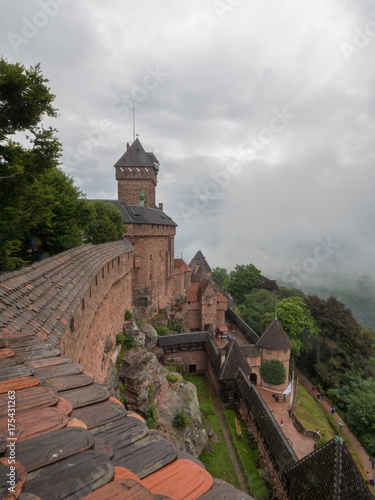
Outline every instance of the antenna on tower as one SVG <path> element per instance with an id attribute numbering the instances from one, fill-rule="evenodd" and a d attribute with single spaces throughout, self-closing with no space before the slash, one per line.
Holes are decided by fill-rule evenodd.
<path id="1" fill-rule="evenodd" d="M 135 140 L 135 108 L 133 105 L 133 143 Z"/>

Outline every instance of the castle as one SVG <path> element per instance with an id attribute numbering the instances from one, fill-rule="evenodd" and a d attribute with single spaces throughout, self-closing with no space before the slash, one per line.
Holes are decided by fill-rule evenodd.
<path id="1" fill-rule="evenodd" d="M 277 358 L 287 367 L 291 345 L 276 318 L 261 338 L 227 306 L 226 300 L 211 279 L 211 270 L 202 253 L 198 252 L 189 264 L 174 258 L 174 238 L 177 224 L 154 204 L 159 166 L 154 154 L 145 152 L 137 138 L 115 165 L 119 189 L 119 200 L 113 202 L 121 212 L 127 231 L 123 241 L 78 247 L 0 277 L 0 454 L 0 475 L 4 478 L 13 474 L 17 496 L 48 498 L 121 498 L 185 498 L 211 500 L 223 497 L 232 499 L 252 497 L 211 476 L 193 456 L 180 453 L 175 446 L 157 433 L 150 432 L 141 416 L 126 410 L 119 401 L 110 396 L 112 374 L 121 346 L 115 346 L 114 341 L 124 322 L 124 312 L 129 308 L 147 318 L 177 301 L 188 320 L 190 330 L 209 330 L 159 337 L 159 345 L 167 359 L 172 356 L 187 361 L 189 372 L 206 371 L 225 401 L 235 400 L 243 405 L 246 417 L 282 499 L 305 500 L 340 498 L 373 498 L 340 435 L 300 461 L 254 385 L 262 383 L 258 370 L 262 360 Z M 16 459 L 11 468 L 7 449 L 10 400 L 14 401 L 14 392 L 17 403 L 16 429 L 13 441 L 17 440 Z"/>

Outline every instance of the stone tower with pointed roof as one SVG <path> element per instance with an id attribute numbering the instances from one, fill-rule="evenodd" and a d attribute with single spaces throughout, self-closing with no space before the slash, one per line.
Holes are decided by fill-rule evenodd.
<path id="1" fill-rule="evenodd" d="M 125 152 L 115 165 L 116 173 L 116 179 L 118 183 L 118 200 L 127 205 L 138 205 L 141 192 L 143 193 L 145 206 L 155 208 L 155 189 L 157 185 L 157 178 L 159 167 L 159 162 L 153 153 L 146 153 L 138 138 L 130 146 L 127 142 L 127 148 Z"/>

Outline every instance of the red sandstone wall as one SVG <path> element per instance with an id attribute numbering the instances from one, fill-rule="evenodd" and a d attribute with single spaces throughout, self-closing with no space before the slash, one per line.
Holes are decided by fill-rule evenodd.
<path id="1" fill-rule="evenodd" d="M 133 264 L 132 252 L 120 256 L 120 263 L 117 258 L 105 265 L 93 281 L 74 317 L 74 332 L 72 322 L 61 338 L 59 346 L 63 353 L 77 363 L 83 364 L 86 371 L 94 375 L 96 381 L 103 382 L 107 373 L 110 355 L 103 359 L 105 339 L 108 335 L 115 345 L 116 334 L 121 332 L 124 319 L 125 309 L 131 309 L 131 275 Z"/>
<path id="2" fill-rule="evenodd" d="M 155 309 L 158 310 L 166 306 L 168 302 L 172 300 L 174 295 L 174 278 L 173 274 L 174 268 L 174 236 L 176 232 L 175 226 L 166 226 L 147 224 L 132 224 L 128 226 L 127 240 L 134 245 L 135 254 L 140 256 L 140 265 L 135 271 L 135 277 L 133 285 L 134 289 L 141 287 L 150 287 L 151 293 L 151 301 Z"/>
<path id="3" fill-rule="evenodd" d="M 139 167 L 141 168 L 128 168 L 116 167 L 116 178 L 118 182 L 118 200 L 126 204 L 139 205 L 139 196 L 142 188 L 145 196 L 145 201 L 148 206 L 152 206 L 155 205 L 155 190 L 157 183 L 157 178 L 155 170 L 152 168 Z"/>
<path id="4" fill-rule="evenodd" d="M 197 369 L 197 373 L 202 372 L 207 372 L 207 366 L 208 362 L 207 357 L 205 350 L 196 350 L 194 351 L 182 351 L 171 353 L 166 354 L 165 359 L 168 360 L 173 360 L 179 364 L 188 368 L 189 365 L 195 364 Z"/>

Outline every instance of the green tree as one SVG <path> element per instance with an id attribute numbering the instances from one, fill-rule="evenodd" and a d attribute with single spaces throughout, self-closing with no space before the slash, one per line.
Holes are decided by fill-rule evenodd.
<path id="1" fill-rule="evenodd" d="M 329 297 L 326 301 L 315 296 L 310 296 L 305 299 L 305 303 L 315 320 L 320 332 L 312 344 L 308 354 L 310 363 L 314 368 L 318 376 L 327 387 L 331 387 L 341 384 L 344 375 L 349 371 L 364 370 L 368 376 L 375 376 L 374 368 L 369 357 L 374 356 L 374 338 L 371 332 L 363 330 L 360 324 L 355 320 L 350 309 L 346 308 L 344 304 L 333 297 Z"/>
<path id="2" fill-rule="evenodd" d="M 279 302 L 278 296 L 265 289 L 253 289 L 245 298 L 244 303 L 240 306 L 241 316 L 247 324 L 257 332 L 262 333 L 263 317 L 265 313 L 274 313 L 276 304 Z"/>
<path id="3" fill-rule="evenodd" d="M 235 269 L 230 272 L 226 285 L 227 290 L 238 304 L 243 304 L 246 295 L 248 295 L 258 284 L 262 282 L 263 278 L 260 271 L 252 264 L 248 265 L 236 265 Z"/>
<path id="4" fill-rule="evenodd" d="M 228 278 L 228 274 L 226 268 L 216 267 L 212 270 L 211 277 L 216 284 L 221 290 L 225 290 L 225 283 Z"/>
<path id="5" fill-rule="evenodd" d="M 54 117 L 58 114 L 52 105 L 54 97 L 42 75 L 39 65 L 26 69 L 22 64 L 12 64 L 0 58 L 0 248 L 0 270 L 10 270 L 39 258 L 44 253 L 52 254 L 80 243 L 80 238 L 73 218 L 79 219 L 78 209 L 85 204 L 77 201 L 81 193 L 72 186 L 72 181 L 57 169 L 61 151 L 61 145 L 55 135 L 56 130 L 51 127 L 47 129 L 40 123 L 46 116 Z M 13 136 L 17 133 L 23 144 L 15 141 Z M 48 186 L 48 181 L 52 181 L 52 186 Z"/>
<path id="6" fill-rule="evenodd" d="M 97 244 L 106 242 L 119 240 L 123 237 L 124 229 L 120 211 L 111 203 L 98 200 L 89 202 L 90 217 L 90 221 L 84 230 L 84 241 L 87 243 Z"/>
<path id="7" fill-rule="evenodd" d="M 277 360 L 272 360 L 268 361 L 264 361 L 260 367 L 259 372 L 263 380 L 267 383 L 275 385 L 280 385 L 284 383 L 286 379 L 286 372 L 285 367 L 283 363 Z"/>
<path id="8" fill-rule="evenodd" d="M 277 304 L 277 316 L 283 328 L 293 344 L 292 353 L 295 360 L 300 356 L 301 352 L 308 350 L 312 336 L 317 335 L 318 331 L 317 325 L 302 298 L 297 296 L 292 297 L 288 297 Z M 265 330 L 270 325 L 274 318 L 274 313 L 266 313 L 263 317 L 263 326 Z"/>

